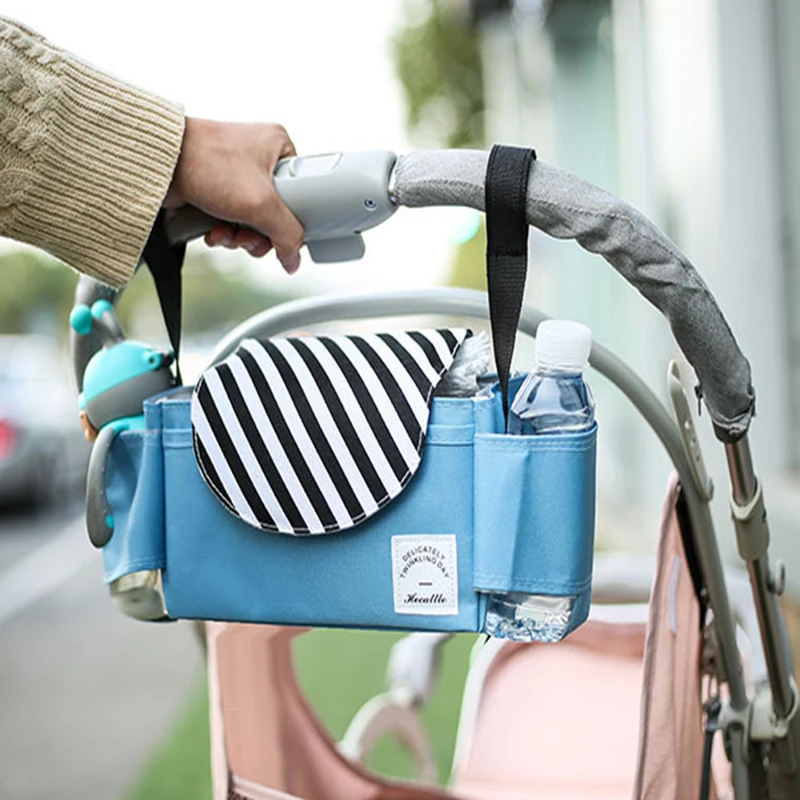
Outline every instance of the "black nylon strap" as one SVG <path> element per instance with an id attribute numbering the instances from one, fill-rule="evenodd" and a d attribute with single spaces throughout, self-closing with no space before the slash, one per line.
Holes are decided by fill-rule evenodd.
<path id="1" fill-rule="evenodd" d="M 143 259 L 147 264 L 153 277 L 170 343 L 174 353 L 177 384 L 182 385 L 179 363 L 182 320 L 182 269 L 186 248 L 185 244 L 171 246 L 166 233 L 164 210 L 161 210 L 157 217 L 143 252 Z"/>
<path id="2" fill-rule="evenodd" d="M 518 324 L 523 300 L 527 268 L 528 230 L 525 207 L 530 167 L 537 154 L 532 149 L 495 145 L 490 152 L 485 179 L 485 203 L 487 234 L 487 285 L 495 361 L 502 394 L 504 417 L 508 416 L 508 382 Z"/>
<path id="3" fill-rule="evenodd" d="M 703 590 L 703 581 L 700 566 L 700 561 L 695 543 L 697 539 L 693 532 L 693 527 L 690 516 L 688 503 L 683 488 L 679 487 L 676 505 L 676 511 L 681 539 L 683 545 L 685 558 L 689 571 L 699 608 L 699 630 L 703 631 L 705 627 L 708 608 L 708 601 Z"/>

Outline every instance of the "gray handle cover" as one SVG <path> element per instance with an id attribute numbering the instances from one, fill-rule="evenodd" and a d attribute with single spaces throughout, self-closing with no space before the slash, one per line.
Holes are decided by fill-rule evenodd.
<path id="1" fill-rule="evenodd" d="M 736 440 L 746 433 L 756 407 L 749 366 L 714 298 L 689 260 L 646 218 L 623 201 L 589 183 L 536 160 L 530 170 L 527 204 L 528 223 L 558 239 L 575 239 L 584 249 L 603 256 L 619 273 L 664 314 L 681 349 L 694 368 L 701 383 L 704 398 L 719 435 Z M 394 173 L 393 199 L 400 205 L 412 207 L 451 205 L 466 205 L 484 211 L 484 179 L 488 157 L 487 151 L 454 150 L 450 151 L 425 151 L 399 156 Z"/>

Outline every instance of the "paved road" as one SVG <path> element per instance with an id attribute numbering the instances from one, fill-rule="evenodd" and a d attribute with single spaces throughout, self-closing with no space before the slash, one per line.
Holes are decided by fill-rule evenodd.
<path id="1" fill-rule="evenodd" d="M 187 624 L 150 625 L 125 618 L 115 611 L 102 584 L 100 557 L 88 544 L 78 503 L 42 514 L 0 512 L 0 798 L 7 800 L 119 800 L 190 691 L 202 680 L 201 657 L 192 631 Z"/>

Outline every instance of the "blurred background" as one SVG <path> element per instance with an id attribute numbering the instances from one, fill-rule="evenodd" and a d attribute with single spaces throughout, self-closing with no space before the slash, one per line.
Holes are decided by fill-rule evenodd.
<path id="1" fill-rule="evenodd" d="M 773 555 L 787 564 L 790 603 L 800 595 L 800 181 L 800 51 L 800 6 L 793 0 L 364 0 L 232 1 L 215 8 L 143 0 L 131 7 L 97 1 L 6 0 L 3 11 L 100 67 L 183 104 L 190 115 L 223 119 L 277 121 L 286 126 L 300 154 L 337 150 L 488 146 L 495 141 L 535 147 L 541 159 L 617 193 L 651 217 L 689 255 L 718 298 L 753 368 L 759 407 L 751 441 L 772 517 Z M 64 346 L 76 275 L 39 252 L 3 242 L 0 257 L 0 798 L 93 798 L 210 798 L 202 652 L 191 625 L 150 626 L 118 616 L 106 596 L 99 557 L 85 539 L 80 491 L 88 450 L 81 434 Z M 479 217 L 464 209 L 402 211 L 366 237 L 367 256 L 356 264 L 317 267 L 307 258 L 298 276 L 286 277 L 275 261 L 190 246 L 185 274 L 183 374 L 194 375 L 221 334 L 252 313 L 284 300 L 311 294 L 450 285 L 484 288 L 484 234 Z M 533 233 L 527 300 L 549 314 L 584 321 L 600 341 L 628 361 L 663 399 L 667 361 L 680 357 L 664 320 L 603 262 L 573 246 Z M 598 469 L 600 547 L 642 552 L 652 551 L 669 465 L 658 443 L 626 401 L 598 376 L 590 375 L 602 428 Z M 303 683 L 335 736 L 341 736 L 354 710 L 381 687 L 390 635 L 320 632 L 302 638 L 297 657 Z M 458 637 L 446 648 L 442 687 L 424 714 L 434 737 L 442 781 L 446 780 L 471 637 Z M 120 320 L 129 336 L 157 344 L 167 344 L 149 274 L 139 274 L 120 301 Z M 704 413 L 699 426 L 717 492 L 714 509 L 724 555 L 734 561 L 736 544 L 727 518 L 725 465 Z M 372 765 L 397 775 L 409 770 L 398 751 L 385 744 L 375 754 Z M 530 366 L 531 346 L 521 342 L 516 367 Z"/>

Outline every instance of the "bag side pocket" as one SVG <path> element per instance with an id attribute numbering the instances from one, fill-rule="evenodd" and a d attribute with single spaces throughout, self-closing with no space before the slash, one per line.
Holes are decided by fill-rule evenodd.
<path id="1" fill-rule="evenodd" d="M 594 542 L 596 425 L 588 431 L 574 434 L 530 436 L 511 436 L 503 434 L 477 434 L 475 444 L 475 590 L 483 592 L 498 591 L 561 596 L 585 594 L 591 587 Z"/>
<path id="2" fill-rule="evenodd" d="M 116 436 L 109 453 L 106 477 L 106 495 L 113 513 L 115 531 L 103 549 L 104 580 L 108 584 L 127 574 L 138 571 L 163 569 L 165 565 L 163 473 L 161 432 L 157 430 L 139 430 L 124 432 Z"/>

